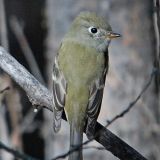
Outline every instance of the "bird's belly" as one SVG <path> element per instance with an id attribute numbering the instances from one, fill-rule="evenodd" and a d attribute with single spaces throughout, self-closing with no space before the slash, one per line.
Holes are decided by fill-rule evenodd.
<path id="1" fill-rule="evenodd" d="M 95 57 L 88 60 L 84 58 L 76 60 L 74 58 L 74 67 L 72 66 L 73 64 L 72 65 L 68 64 L 68 68 L 71 68 L 68 71 L 70 72 L 69 77 L 67 73 L 66 77 L 68 81 L 69 82 L 78 84 L 76 83 L 82 83 L 86 84 L 87 82 L 87 84 L 94 80 L 102 75 L 103 68 L 104 64 L 102 60 L 100 63 L 99 57 Z"/>

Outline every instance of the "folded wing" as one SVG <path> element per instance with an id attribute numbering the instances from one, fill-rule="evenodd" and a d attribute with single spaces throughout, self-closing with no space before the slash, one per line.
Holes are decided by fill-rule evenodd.
<path id="1" fill-rule="evenodd" d="M 53 73 L 52 77 L 53 81 L 53 95 L 54 111 L 54 128 L 55 132 L 58 132 L 61 126 L 61 123 L 62 115 L 65 103 L 66 87 L 66 82 L 62 72 L 59 70 L 58 61 L 57 63 L 57 58 L 56 56 L 55 61 L 53 68 Z"/>

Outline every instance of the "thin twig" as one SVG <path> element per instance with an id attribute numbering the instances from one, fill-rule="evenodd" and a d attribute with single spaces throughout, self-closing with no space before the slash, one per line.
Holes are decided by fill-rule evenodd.
<path id="1" fill-rule="evenodd" d="M 25 57 L 30 67 L 32 74 L 43 84 L 45 84 L 44 79 L 42 76 L 41 71 L 40 71 L 37 63 L 33 53 L 30 47 L 26 37 L 25 36 L 21 26 L 18 21 L 16 17 L 14 16 L 10 18 L 10 24 L 11 28 L 17 39 L 19 43 Z"/>
<path id="2" fill-rule="evenodd" d="M 0 89 L 0 94 L 1 94 L 10 89 L 10 87 L 8 85 L 7 87 L 1 90 Z"/>
<path id="3" fill-rule="evenodd" d="M 7 51 L 9 49 L 8 40 L 7 31 L 6 18 L 5 9 L 4 0 L 0 0 L 0 36 L 1 44 Z"/>
<path id="4" fill-rule="evenodd" d="M 103 147 L 93 146 L 84 146 L 83 149 L 91 149 L 102 150 L 102 151 L 107 149 Z"/>
<path id="5" fill-rule="evenodd" d="M 155 11 L 153 15 L 154 27 L 156 42 L 156 50 L 154 62 L 154 66 L 159 69 L 160 69 L 160 0 L 154 0 L 153 3 L 155 10 L 153 11 Z M 155 79 L 155 84 L 156 88 L 155 88 L 157 96 L 158 96 L 158 99 L 160 99 L 160 76 L 156 76 Z M 156 115 L 160 115 L 160 107 L 158 107 L 158 114 Z M 160 106 L 160 101 L 158 101 L 158 106 Z M 160 123 L 160 117 L 158 122 Z"/>
<path id="6" fill-rule="evenodd" d="M 30 156 L 20 152 L 9 147 L 4 144 L 0 141 L 0 149 L 2 149 L 10 153 L 16 157 L 17 158 L 19 158 L 25 160 L 39 160 L 36 158 L 34 158 Z"/>
<path id="7" fill-rule="evenodd" d="M 135 99 L 136 100 L 134 100 L 131 102 L 129 104 L 126 108 L 126 109 L 122 111 L 122 112 L 118 114 L 110 120 L 107 120 L 107 124 L 105 126 L 106 128 L 110 125 L 115 121 L 120 118 L 121 118 L 131 110 L 137 102 L 143 95 L 145 92 L 149 87 L 150 86 L 154 76 L 157 75 L 158 72 L 157 69 L 153 69 L 153 70 L 148 81 L 145 85 L 141 91 Z"/>
<path id="8" fill-rule="evenodd" d="M 20 132 L 23 133 L 25 132 L 26 134 L 27 129 L 32 125 L 33 128 L 33 124 L 34 122 L 35 124 L 34 119 L 37 114 L 37 113 L 34 112 L 32 107 L 27 113 L 23 119 L 23 120 L 20 124 L 20 126 L 17 126 L 20 128 Z M 38 112 L 40 111 L 39 109 Z"/>
<path id="9" fill-rule="evenodd" d="M 69 150 L 69 151 L 54 158 L 51 160 L 57 160 L 62 158 L 66 158 L 67 156 L 75 151 L 79 150 L 79 147 L 76 147 L 71 150 Z M 94 149 L 101 150 L 105 150 L 107 149 L 103 147 L 91 146 L 83 146 L 83 149 Z M 81 147 L 82 147 L 82 146 L 81 145 Z"/>

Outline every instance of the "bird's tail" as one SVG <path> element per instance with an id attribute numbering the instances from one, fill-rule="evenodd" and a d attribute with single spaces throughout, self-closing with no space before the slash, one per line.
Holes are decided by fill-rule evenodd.
<path id="1" fill-rule="evenodd" d="M 82 151 L 82 147 L 81 145 L 83 141 L 83 130 L 80 128 L 76 128 L 74 124 L 73 123 L 75 122 L 72 122 L 72 124 L 70 124 L 70 150 L 74 150 L 74 151 L 70 153 L 69 158 L 69 160 L 83 160 Z"/>

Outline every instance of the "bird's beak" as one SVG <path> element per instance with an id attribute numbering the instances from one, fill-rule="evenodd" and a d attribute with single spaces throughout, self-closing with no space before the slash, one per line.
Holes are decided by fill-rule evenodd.
<path id="1" fill-rule="evenodd" d="M 110 33 L 106 35 L 106 38 L 112 39 L 116 38 L 121 37 L 121 35 L 117 33 L 111 32 Z"/>

